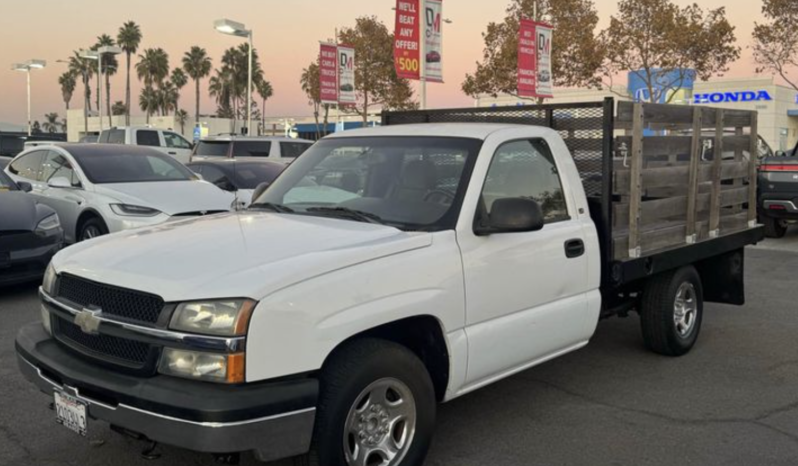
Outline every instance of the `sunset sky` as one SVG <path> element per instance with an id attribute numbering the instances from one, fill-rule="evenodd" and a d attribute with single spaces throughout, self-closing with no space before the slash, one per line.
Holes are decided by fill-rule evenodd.
<path id="1" fill-rule="evenodd" d="M 48 60 L 47 70 L 33 72 L 33 118 L 41 120 L 44 113 L 55 112 L 66 115 L 57 80 L 67 67 L 55 61 L 68 58 L 74 50 L 92 45 L 100 34 L 106 33 L 114 37 L 123 22 L 133 20 L 140 25 L 144 36 L 141 48 L 162 47 L 169 53 L 172 67 L 179 66 L 182 54 L 195 44 L 206 48 L 217 66 L 223 49 L 239 44 L 240 39 L 215 33 L 212 26 L 213 20 L 225 17 L 242 22 L 254 30 L 255 46 L 260 53 L 266 76 L 273 84 L 275 95 L 267 104 L 267 116 L 303 116 L 312 113 L 298 83 L 301 70 L 314 60 L 318 53 L 318 41 L 332 37 L 336 27 L 353 26 L 355 17 L 375 14 L 392 29 L 394 0 L 230 0 L 220 1 L 198 0 L 138 0 L 130 2 L 90 0 L 3 0 L 0 15 L 0 122 L 23 124 L 25 120 L 25 74 L 10 71 L 12 63 L 38 58 Z M 467 106 L 472 102 L 461 93 L 460 85 L 466 73 L 473 71 L 482 51 L 481 35 L 489 21 L 500 21 L 510 0 L 444 0 L 444 14 L 454 22 L 444 28 L 445 84 L 429 85 L 429 106 L 434 107 Z M 754 22 L 761 21 L 760 0 L 697 0 L 703 9 L 726 6 L 740 45 L 744 47 L 742 58 L 731 68 L 730 76 L 754 76 L 754 67 L 748 47 Z M 595 0 L 601 17 L 600 27 L 606 27 L 610 16 L 616 12 L 616 0 Z M 124 100 L 124 71 L 120 67 L 120 72 L 112 78 L 112 101 Z M 191 84 L 183 90 L 181 106 L 193 113 L 193 88 Z M 206 94 L 202 100 L 203 113 L 214 111 L 215 105 Z M 79 87 L 71 101 L 73 109 L 82 107 L 82 92 Z M 136 102 L 140 85 L 134 78 L 133 95 Z M 675 0 L 681 6 L 691 2 Z"/>

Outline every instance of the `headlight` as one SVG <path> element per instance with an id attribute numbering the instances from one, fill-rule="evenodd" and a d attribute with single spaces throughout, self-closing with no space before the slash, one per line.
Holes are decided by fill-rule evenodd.
<path id="1" fill-rule="evenodd" d="M 60 221 L 57 214 L 53 214 L 41 220 L 37 225 L 35 232 L 41 235 L 46 235 L 51 232 L 60 228 Z"/>
<path id="2" fill-rule="evenodd" d="M 55 283 L 57 276 L 54 268 L 51 263 L 47 268 L 43 279 L 42 288 L 45 293 L 51 296 L 53 295 Z"/>
<path id="3" fill-rule="evenodd" d="M 185 378 L 221 383 L 241 383 L 245 381 L 244 372 L 244 353 L 228 354 L 206 353 L 168 348 L 164 348 L 158 370 L 162 374 Z"/>
<path id="4" fill-rule="evenodd" d="M 178 306 L 170 320 L 170 329 L 194 333 L 218 336 L 238 336 L 245 335 L 248 327 L 250 317 L 255 305 L 254 301 L 239 299 L 219 300 L 204 302 L 183 303 Z"/>
<path id="5" fill-rule="evenodd" d="M 44 304 L 40 304 L 40 309 L 42 324 L 45 330 L 48 334 L 52 336 L 51 321 L 51 317 L 49 312 Z"/>
<path id="6" fill-rule="evenodd" d="M 124 216 L 152 217 L 162 213 L 158 210 L 146 207 L 122 204 L 110 204 L 112 211 L 118 215 Z"/>

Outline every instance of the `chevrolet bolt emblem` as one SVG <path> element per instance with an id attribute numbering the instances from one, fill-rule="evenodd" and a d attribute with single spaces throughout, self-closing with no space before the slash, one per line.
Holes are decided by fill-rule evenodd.
<path id="1" fill-rule="evenodd" d="M 75 316 L 74 323 L 79 326 L 84 333 L 92 335 L 97 335 L 101 321 L 100 316 L 103 311 L 99 308 L 85 308 Z"/>

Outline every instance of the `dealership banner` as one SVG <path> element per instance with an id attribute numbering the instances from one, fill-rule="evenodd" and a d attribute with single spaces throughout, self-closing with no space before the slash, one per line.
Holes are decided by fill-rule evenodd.
<path id="1" fill-rule="evenodd" d="M 394 52 L 395 67 L 398 77 L 416 80 L 420 80 L 421 59 L 420 55 L 421 41 L 421 35 L 420 0 L 396 0 L 396 14 Z"/>
<path id="2" fill-rule="evenodd" d="M 320 99 L 322 104 L 337 105 L 339 93 L 338 90 L 338 57 L 337 46 L 333 44 L 322 43 L 320 53 Z"/>
<path id="3" fill-rule="evenodd" d="M 354 48 L 347 46 L 338 46 L 337 52 L 338 56 L 338 103 L 342 106 L 354 106 L 357 102 L 355 83 L 355 52 Z"/>
<path id="4" fill-rule="evenodd" d="M 518 66 L 518 93 L 520 97 L 539 98 L 553 98 L 552 80 L 552 43 L 553 29 L 549 25 L 528 20 L 522 18 L 519 31 Z"/>
<path id="5" fill-rule="evenodd" d="M 442 38 L 442 4 L 443 0 L 424 0 L 424 34 L 425 46 L 424 50 L 425 54 L 425 76 L 427 81 L 432 82 L 443 82 L 443 72 L 442 65 L 443 61 Z"/>

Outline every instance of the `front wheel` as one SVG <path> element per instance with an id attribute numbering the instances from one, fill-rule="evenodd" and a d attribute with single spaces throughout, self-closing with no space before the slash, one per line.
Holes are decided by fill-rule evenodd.
<path id="1" fill-rule="evenodd" d="M 785 236 L 788 228 L 786 222 L 782 220 L 771 217 L 765 216 L 761 219 L 761 223 L 763 223 L 765 228 L 765 236 L 769 238 L 781 238 Z"/>
<path id="2" fill-rule="evenodd" d="M 650 278 L 644 289 L 640 312 L 643 337 L 645 344 L 652 351 L 663 355 L 680 356 L 690 351 L 697 340 L 701 327 L 703 312 L 703 290 L 699 274 L 694 267 L 688 266 Z"/>
<path id="3" fill-rule="evenodd" d="M 95 217 L 88 220 L 81 226 L 80 233 L 78 237 L 78 241 L 83 242 L 109 233 L 108 228 L 103 220 Z"/>
<path id="4" fill-rule="evenodd" d="M 430 445 L 434 428 L 436 403 L 434 387 L 426 368 L 416 355 L 401 345 L 378 339 L 363 339 L 349 344 L 335 353 L 323 368 L 321 376 L 321 391 L 311 449 L 308 455 L 298 458 L 295 464 L 303 466 L 413 466 L 422 464 Z"/>

